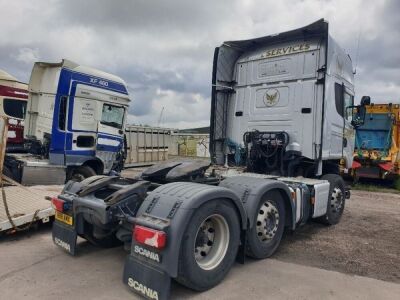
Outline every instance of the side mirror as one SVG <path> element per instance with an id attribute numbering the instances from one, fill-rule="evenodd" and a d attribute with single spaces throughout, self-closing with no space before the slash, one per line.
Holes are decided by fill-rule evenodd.
<path id="1" fill-rule="evenodd" d="M 362 106 L 366 105 L 370 105 L 371 104 L 371 100 L 369 96 L 362 96 L 360 104 Z"/>
<path id="2" fill-rule="evenodd" d="M 365 106 L 361 105 L 357 106 L 350 106 L 346 107 L 346 110 L 347 116 L 351 116 L 351 125 L 355 128 L 357 128 L 363 125 L 365 120 L 366 110 Z"/>

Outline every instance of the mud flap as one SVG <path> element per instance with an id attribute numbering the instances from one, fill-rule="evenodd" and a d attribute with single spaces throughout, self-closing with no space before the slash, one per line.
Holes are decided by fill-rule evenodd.
<path id="1" fill-rule="evenodd" d="M 128 285 L 131 290 L 144 297 L 150 299 L 157 299 L 162 300 L 169 299 L 170 291 L 171 280 L 170 276 L 166 273 L 150 266 L 149 264 L 144 264 L 129 254 L 126 260 L 124 268 L 123 279 L 124 283 Z"/>
<path id="2" fill-rule="evenodd" d="M 54 220 L 52 230 L 52 234 L 53 242 L 58 246 L 72 255 L 75 255 L 77 238 L 77 233 L 74 229 L 73 227 L 68 227 Z"/>

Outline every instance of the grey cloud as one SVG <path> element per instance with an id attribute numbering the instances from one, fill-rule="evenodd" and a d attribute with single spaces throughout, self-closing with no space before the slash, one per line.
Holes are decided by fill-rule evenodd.
<path id="1" fill-rule="evenodd" d="M 42 60 L 58 61 L 64 57 L 117 75 L 126 80 L 133 101 L 129 111 L 132 115 L 130 119 L 138 123 L 155 124 L 162 108 L 165 107 L 164 118 L 166 124 L 173 127 L 209 124 L 209 116 L 213 48 L 225 40 L 248 38 L 270 34 L 305 25 L 322 17 L 329 19 L 333 35 L 355 60 L 356 44 L 359 28 L 362 32 L 360 43 L 356 81 L 357 100 L 366 93 L 381 102 L 396 98 L 400 93 L 400 51 L 400 14 L 400 0 L 380 1 L 367 0 L 360 2 L 340 0 L 320 1 L 269 1 L 265 0 L 253 1 L 196 1 L 178 0 L 158 1 L 140 0 L 126 1 L 118 0 L 110 1 L 104 0 L 3 1 L 1 5 L 4 10 L 15 11 L 15 16 L 4 15 L 0 20 L 0 34 L 2 41 L 0 48 L 0 68 L 5 69 L 22 80 L 27 82 L 32 66 L 30 62 L 35 55 Z"/>
<path id="2" fill-rule="evenodd" d="M 173 1 L 158 1 L 138 0 L 132 1 L 116 0 L 112 1 L 104 0 L 88 0 L 84 1 L 76 0 L 62 1 L 58 3 L 59 7 L 64 13 L 68 20 L 83 24 L 87 26 L 110 27 L 122 30 L 144 28 L 147 30 L 170 31 L 177 29 L 180 31 L 193 29 L 196 31 L 201 30 L 202 26 L 206 25 L 205 22 L 211 21 L 216 22 L 225 20 L 220 13 L 229 11 L 235 1 L 228 1 L 230 2 L 208 0 L 200 1 L 177 0 Z"/>
<path id="3" fill-rule="evenodd" d="M 192 70 L 182 69 L 178 71 L 164 70 L 160 70 L 151 67 L 145 68 L 137 65 L 133 65 L 127 69 L 124 68 L 120 69 L 118 74 L 129 82 L 132 82 L 132 85 L 147 86 L 157 86 L 164 90 L 173 90 L 179 92 L 186 92 L 199 93 L 208 96 L 210 92 L 211 74 L 199 74 Z"/>

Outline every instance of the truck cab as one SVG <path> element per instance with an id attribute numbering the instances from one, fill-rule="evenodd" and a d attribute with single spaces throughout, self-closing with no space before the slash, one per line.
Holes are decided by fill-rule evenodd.
<path id="1" fill-rule="evenodd" d="M 8 73 L 0 69 L 0 116 L 5 116 L 8 120 L 8 128 L 7 147 L 6 151 L 9 152 L 23 151 L 23 146 L 24 140 L 23 136 L 24 120 L 26 112 L 28 93 L 28 85 L 19 81 L 14 77 Z"/>
<path id="2" fill-rule="evenodd" d="M 328 23 L 322 19 L 314 23 L 302 28 L 274 35 L 248 40 L 225 42 L 215 50 L 213 76 L 210 141 L 211 157 L 215 163 L 233 166 L 247 164 L 249 171 L 286 176 L 297 176 L 312 177 L 328 173 L 339 173 L 338 163 L 342 160 L 347 168 L 351 167 L 354 144 L 354 129 L 349 108 L 354 106 L 354 79 L 351 59 L 328 33 Z"/>
<path id="3" fill-rule="evenodd" d="M 14 155 L 14 162 L 18 161 L 21 172 L 16 177 L 31 184 L 29 177 L 35 177 L 29 169 L 42 172 L 49 171 L 54 172 L 54 178 L 63 183 L 67 179 L 81 180 L 87 177 L 99 174 L 108 174 L 113 170 L 117 171 L 122 168 L 124 155 L 124 133 L 127 111 L 130 100 L 125 82 L 119 77 L 63 59 L 61 63 L 38 62 L 34 64 L 29 83 L 29 98 L 24 131 L 25 147 L 30 155 Z"/>

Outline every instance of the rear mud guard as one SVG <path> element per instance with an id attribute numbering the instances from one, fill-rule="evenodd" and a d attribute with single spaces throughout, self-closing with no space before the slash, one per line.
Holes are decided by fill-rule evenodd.
<path id="1" fill-rule="evenodd" d="M 128 255 L 126 259 L 124 268 L 123 277 L 123 282 L 128 285 L 131 290 L 145 298 L 155 300 L 153 299 L 162 300 L 169 299 L 170 293 L 171 280 L 170 276 L 166 273 L 155 268 L 148 264 L 143 264 L 137 259 L 130 255 Z"/>
<path id="2" fill-rule="evenodd" d="M 72 227 L 68 227 L 59 223 L 59 222 L 55 221 L 53 222 L 52 233 L 52 238 L 54 243 L 58 246 L 72 255 L 75 255 L 76 251 L 77 238 L 77 234 L 76 230 Z"/>

